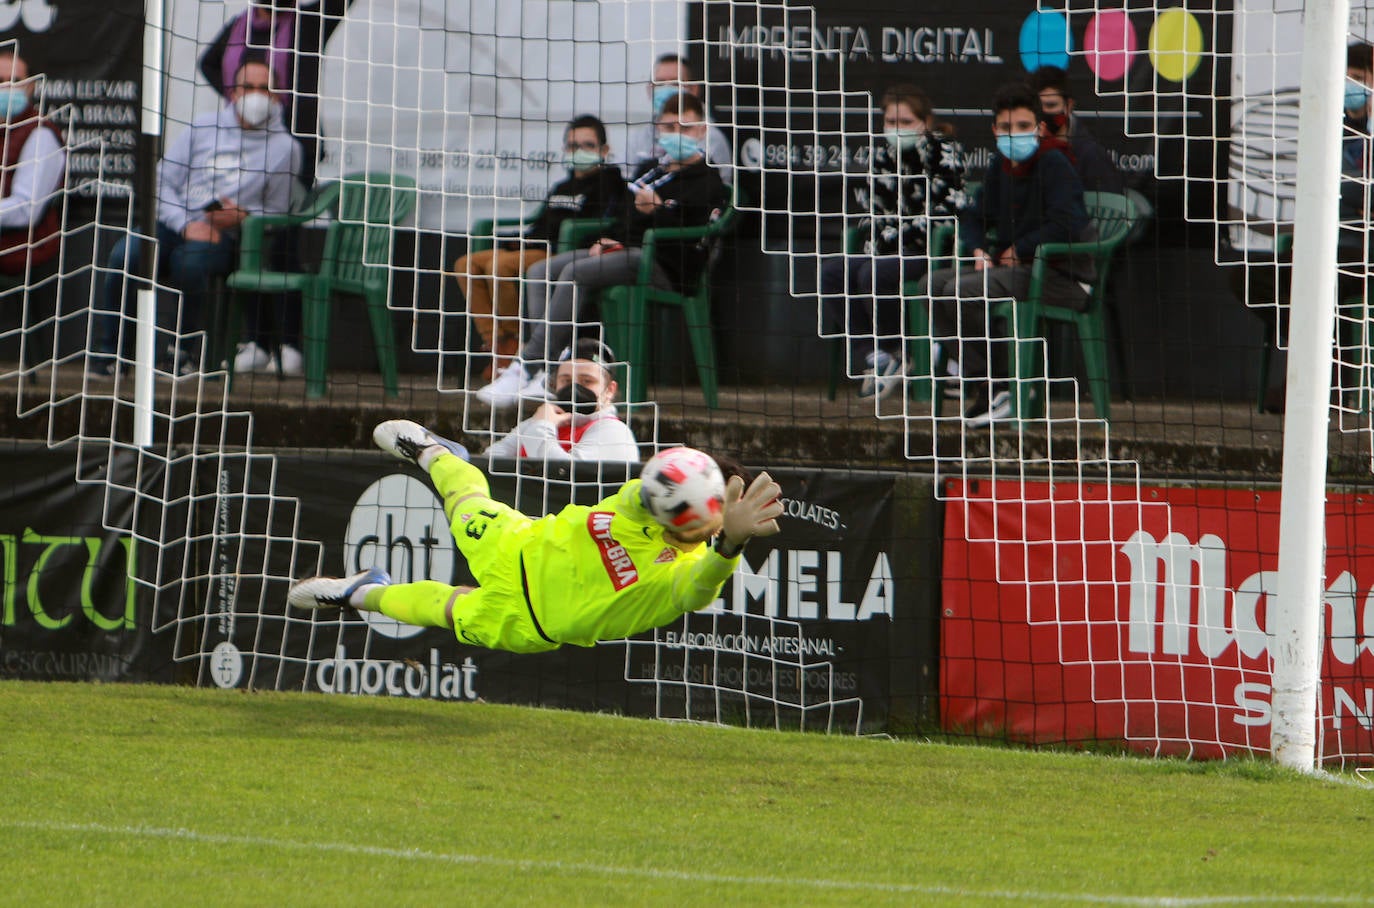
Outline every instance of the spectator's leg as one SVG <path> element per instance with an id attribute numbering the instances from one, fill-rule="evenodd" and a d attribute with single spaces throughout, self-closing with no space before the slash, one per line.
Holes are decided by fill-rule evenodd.
<path id="1" fill-rule="evenodd" d="M 94 297 L 98 307 L 97 313 L 93 313 L 91 332 L 94 352 L 103 356 L 111 357 L 119 353 L 120 316 L 123 311 L 127 285 L 133 284 L 133 277 L 140 268 L 141 258 L 141 241 L 137 236 L 127 235 L 116 242 L 105 264 L 110 272 L 104 275 L 102 292 Z"/>
<path id="2" fill-rule="evenodd" d="M 842 303 L 844 308 L 851 374 L 860 374 L 869 368 L 868 358 L 875 352 L 873 314 L 873 297 L 875 289 L 875 259 L 867 256 L 851 258 L 847 272 L 847 285 Z"/>
<path id="3" fill-rule="evenodd" d="M 564 348 L 572 336 L 572 319 L 579 294 L 574 291 L 575 269 L 581 262 L 607 258 L 608 256 L 592 257 L 585 249 L 556 255 L 533 266 L 526 276 L 526 312 L 529 329 L 526 340 L 521 349 L 521 358 L 534 372 Z"/>
<path id="4" fill-rule="evenodd" d="M 495 337 L 493 345 L 499 366 L 504 366 L 506 360 L 517 352 L 519 347 L 520 327 L 519 323 L 521 287 L 525 274 L 548 257 L 547 248 L 541 245 L 522 246 L 519 250 L 509 250 L 498 257 L 493 270 L 495 295 Z"/>
<path id="5" fill-rule="evenodd" d="M 223 238 L 217 243 L 186 241 L 169 230 L 159 229 L 159 241 L 166 253 L 170 279 L 182 293 L 180 332 L 184 334 L 201 328 L 205 301 L 208 295 L 212 278 L 229 274 L 234 269 L 235 245 L 233 239 Z"/>
<path id="6" fill-rule="evenodd" d="M 927 301 L 930 308 L 930 321 L 932 338 L 946 351 L 949 359 L 956 361 L 962 360 L 961 338 L 959 330 L 960 315 L 957 297 L 958 290 L 957 283 L 961 271 L 953 268 L 936 269 L 922 279 L 917 289 L 918 295 Z"/>
<path id="7" fill-rule="evenodd" d="M 468 254 L 458 259 L 454 265 L 453 272 L 467 303 L 467 314 L 480 339 L 482 351 L 492 351 L 495 334 L 493 312 L 492 274 L 498 250 L 494 248 Z"/>
<path id="8" fill-rule="evenodd" d="M 895 357 L 901 357 L 905 332 L 903 313 L 902 290 L 907 274 L 914 275 L 918 273 L 916 266 L 918 259 L 903 259 L 897 256 L 883 256 L 873 260 L 872 274 L 873 296 L 871 320 L 876 346 Z"/>
<path id="9" fill-rule="evenodd" d="M 997 267 L 976 271 L 967 271 L 955 283 L 958 299 L 957 307 L 960 321 L 956 332 L 961 339 L 960 371 L 966 380 L 987 377 L 998 379 L 1009 377 L 1008 338 L 1012 326 L 992 326 L 989 321 L 989 299 L 1024 298 L 1030 286 L 1030 266 Z"/>

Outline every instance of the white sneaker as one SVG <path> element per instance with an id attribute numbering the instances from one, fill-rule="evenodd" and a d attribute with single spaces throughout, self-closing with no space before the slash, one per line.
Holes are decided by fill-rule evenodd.
<path id="1" fill-rule="evenodd" d="M 272 357 L 262 348 L 253 341 L 238 344 L 232 370 L 236 373 L 266 372 L 272 364 Z"/>
<path id="2" fill-rule="evenodd" d="M 518 402 L 522 392 L 528 381 L 524 364 L 519 357 L 514 357 L 506 368 L 500 371 L 490 383 L 476 392 L 476 397 L 488 406 L 495 409 L 515 406 Z"/>
<path id="3" fill-rule="evenodd" d="M 976 428 L 1006 419 L 1012 415 L 1013 405 L 1010 392 L 994 385 L 990 398 L 987 391 L 982 391 L 966 413 L 964 419 L 967 428 Z"/>
<path id="4" fill-rule="evenodd" d="M 381 422 L 373 430 L 373 440 L 378 447 L 398 458 L 418 465 L 419 454 L 428 447 L 435 445 L 443 447 L 464 460 L 470 460 L 467 449 L 459 443 L 439 436 L 421 425 L 410 420 L 398 419 Z"/>
<path id="5" fill-rule="evenodd" d="M 549 394 L 547 370 L 541 368 L 535 375 L 528 379 L 519 392 L 520 398 L 530 400 L 545 401 L 549 400 Z"/>
<path id="6" fill-rule="evenodd" d="M 289 589 L 287 599 L 289 605 L 299 609 L 339 608 L 350 604 L 351 595 L 363 585 L 390 585 L 393 581 L 386 571 L 376 566 L 345 578 L 315 577 L 298 582 Z M 361 611 L 370 610 L 363 607 L 354 606 Z"/>
<path id="7" fill-rule="evenodd" d="M 281 375 L 289 377 L 297 377 L 303 375 L 303 356 L 299 349 L 291 345 L 284 344 L 280 348 L 278 354 L 274 355 L 268 371 L 276 371 L 278 355 L 280 358 Z"/>
<path id="8" fill-rule="evenodd" d="M 901 360 L 881 349 L 869 354 L 866 360 L 869 367 L 862 376 L 859 394 L 861 398 L 871 397 L 884 398 L 901 386 L 904 368 Z"/>

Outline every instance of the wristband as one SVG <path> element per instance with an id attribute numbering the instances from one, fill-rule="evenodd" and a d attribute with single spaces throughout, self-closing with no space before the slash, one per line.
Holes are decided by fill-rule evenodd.
<path id="1" fill-rule="evenodd" d="M 729 559 L 739 556 L 748 540 L 737 545 L 730 544 L 723 533 L 722 533 L 715 537 L 714 543 L 716 551 L 721 557 Z"/>

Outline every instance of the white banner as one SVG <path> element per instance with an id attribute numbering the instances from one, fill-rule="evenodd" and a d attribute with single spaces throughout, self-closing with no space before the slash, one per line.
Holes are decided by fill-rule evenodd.
<path id="1" fill-rule="evenodd" d="M 625 149 L 628 128 L 646 128 L 651 116 L 647 84 L 657 55 L 685 51 L 686 2 L 677 0 L 356 0 L 326 46 L 320 76 L 320 125 L 325 156 L 317 174 L 320 181 L 359 171 L 393 172 L 415 177 L 422 191 L 415 222 L 425 228 L 462 232 L 473 218 L 524 213 L 520 199 L 539 203 L 552 182 L 562 178 L 561 141 L 564 124 L 574 116 L 592 113 L 607 122 L 613 154 Z M 169 72 L 196 73 L 198 55 L 244 5 L 175 0 Z M 195 91 L 172 91 L 168 99 L 169 135 L 218 99 L 198 76 Z"/>

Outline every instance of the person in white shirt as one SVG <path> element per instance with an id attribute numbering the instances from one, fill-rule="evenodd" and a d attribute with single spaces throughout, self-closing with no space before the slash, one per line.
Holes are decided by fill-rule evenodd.
<path id="1" fill-rule="evenodd" d="M 287 213 L 301 157 L 300 147 L 286 128 L 271 86 L 271 72 L 261 51 L 245 52 L 229 103 L 212 114 L 200 115 L 171 143 L 158 167 L 158 259 L 161 275 L 182 292 L 180 328 L 183 333 L 198 328 L 212 276 L 229 274 L 235 268 L 240 225 L 248 216 Z M 109 258 L 103 293 L 96 295 L 96 303 L 104 312 L 93 320 L 94 349 L 88 368 L 95 374 L 113 374 L 120 322 L 113 314 L 121 312 L 127 280 L 138 273 L 142 244 L 135 234 L 119 240 Z M 193 365 L 183 349 L 168 367 L 187 375 Z"/>
<path id="2" fill-rule="evenodd" d="M 13 51 L 2 51 L 0 55 L 0 117 L 3 121 L 3 141 L 0 145 L 0 274 L 22 276 L 32 267 L 54 258 L 60 249 L 59 205 L 53 204 L 64 184 L 66 164 L 65 144 L 61 131 L 34 108 L 33 97 L 35 80 L 31 79 L 27 63 Z"/>
<path id="3" fill-rule="evenodd" d="M 653 118 L 643 129 L 632 129 L 627 140 L 626 159 L 623 168 L 627 177 L 631 178 L 643 169 L 646 163 L 657 163 L 665 157 L 665 152 L 658 140 L 657 122 L 669 98 L 680 92 L 686 92 L 703 101 L 702 84 L 694 79 L 694 74 L 687 62 L 678 54 L 665 54 L 656 59 L 649 88 L 652 100 Z M 734 174 L 732 145 L 720 127 L 711 124 L 708 131 L 706 147 L 706 160 L 718 170 L 723 183 L 733 187 Z"/>
<path id="4" fill-rule="evenodd" d="M 493 444 L 485 453 L 492 457 L 523 458 L 557 461 L 639 462 L 640 457 L 638 445 L 631 428 L 619 417 L 615 402 L 618 386 L 609 369 L 615 357 L 607 346 L 595 340 L 583 339 L 562 353 L 551 383 L 551 399 L 538 407 L 530 418 L 521 422 L 507 435 Z"/>

